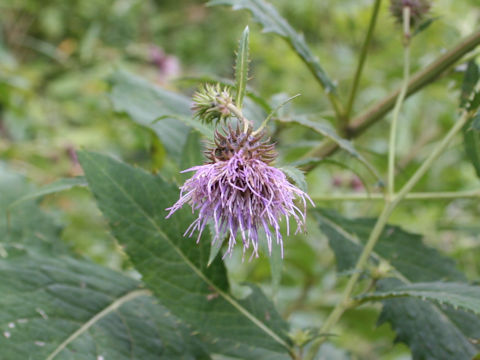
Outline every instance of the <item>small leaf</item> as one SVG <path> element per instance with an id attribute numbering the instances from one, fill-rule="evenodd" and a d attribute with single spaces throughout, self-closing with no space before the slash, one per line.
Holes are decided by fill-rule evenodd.
<path id="1" fill-rule="evenodd" d="M 302 191 L 307 192 L 307 185 L 304 172 L 293 166 L 285 165 L 281 167 L 280 166 L 280 170 L 284 172 Z"/>
<path id="2" fill-rule="evenodd" d="M 466 154 L 468 158 L 473 166 L 478 177 L 480 177 L 480 132 L 475 129 L 479 126 L 480 120 L 480 111 L 464 126 L 463 130 L 464 144 Z"/>
<path id="3" fill-rule="evenodd" d="M 412 35 L 412 37 L 417 35 L 424 31 L 437 20 L 441 17 L 432 17 L 434 18 L 429 18 L 417 25 Z"/>
<path id="4" fill-rule="evenodd" d="M 282 37 L 288 43 L 307 66 L 328 94 L 329 93 L 334 93 L 336 89 L 335 85 L 330 79 L 320 64 L 318 59 L 312 52 L 306 43 L 303 35 L 297 33 L 284 18 L 280 16 L 278 12 L 273 5 L 263 0 L 210 0 L 207 5 L 211 6 L 224 5 L 229 5 L 233 7 L 233 10 L 246 9 L 251 12 L 255 20 L 263 26 L 263 31 L 267 33 L 271 32 Z"/>
<path id="5" fill-rule="evenodd" d="M 236 81 L 235 85 L 236 89 L 235 105 L 241 110 L 243 103 L 243 99 L 246 93 L 246 89 L 248 77 L 249 49 L 249 30 L 248 25 L 243 32 L 242 36 L 240 40 L 236 59 L 235 68 L 235 77 Z"/>

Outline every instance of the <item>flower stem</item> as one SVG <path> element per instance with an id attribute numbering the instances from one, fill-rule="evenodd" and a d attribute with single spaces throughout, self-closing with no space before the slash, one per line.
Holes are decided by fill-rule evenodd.
<path id="1" fill-rule="evenodd" d="M 233 104 L 228 104 L 227 107 L 235 116 L 238 120 L 242 122 L 244 126 L 244 133 L 247 133 L 248 131 L 249 126 L 251 126 L 252 125 L 250 121 L 243 115 L 242 111 Z"/>
<path id="2" fill-rule="evenodd" d="M 372 12 L 369 25 L 367 32 L 361 51 L 359 59 L 354 77 L 353 84 L 349 96 L 347 105 L 345 110 L 344 119 L 346 123 L 343 125 L 348 125 L 349 118 L 351 114 L 356 96 L 358 88 L 359 82 L 363 69 L 364 64 L 368 53 L 368 49 L 370 45 L 372 37 L 376 24 L 381 3 L 381 0 L 375 0 L 374 6 Z"/>
<path id="3" fill-rule="evenodd" d="M 388 158 L 388 166 L 387 189 L 388 196 L 392 197 L 395 190 L 395 155 L 396 151 L 397 125 L 401 107 L 405 98 L 408 87 L 410 67 L 410 7 L 406 6 L 403 9 L 403 25 L 404 55 L 403 80 L 400 92 L 393 111 L 393 116 L 390 131 Z"/>

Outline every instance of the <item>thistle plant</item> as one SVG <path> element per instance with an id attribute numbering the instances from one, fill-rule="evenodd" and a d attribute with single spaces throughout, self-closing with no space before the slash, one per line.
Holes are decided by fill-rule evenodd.
<path id="1" fill-rule="evenodd" d="M 194 95 L 194 104 L 192 108 L 196 111 L 196 117 L 206 122 L 227 119 L 233 115 L 239 117 L 235 127 L 228 121 L 226 127 L 216 130 L 213 145 L 204 152 L 209 162 L 183 171 L 196 173 L 181 187 L 180 198 L 169 210 L 168 218 L 185 204 L 191 205 L 192 211 L 198 211 L 198 217 L 184 234 L 190 236 L 198 230 L 197 243 L 209 221 L 213 221 L 215 232 L 212 242 L 212 246 L 228 236 L 228 247 L 225 255 L 232 254 L 238 233 L 243 244 L 243 254 L 252 247 L 252 256 L 258 257 L 259 245 L 259 229 L 263 229 L 266 236 L 269 251 L 271 255 L 273 242 L 280 246 L 283 259 L 283 239 L 280 227 L 282 218 L 286 219 L 287 236 L 290 231 L 289 218 L 293 218 L 297 226 L 296 232 L 305 228 L 307 200 L 313 203 L 307 194 L 289 182 L 282 171 L 270 165 L 276 157 L 275 146 L 265 137 L 264 122 L 261 127 L 254 131 L 250 121 L 244 117 L 240 109 L 232 102 L 232 98 L 226 89 L 220 90 L 220 85 L 214 86 L 206 85 L 204 89 Z M 296 198 L 302 202 L 299 206 L 294 203 Z"/>

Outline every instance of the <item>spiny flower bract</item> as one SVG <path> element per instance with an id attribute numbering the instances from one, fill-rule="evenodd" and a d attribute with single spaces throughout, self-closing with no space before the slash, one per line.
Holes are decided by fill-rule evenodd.
<path id="1" fill-rule="evenodd" d="M 312 201 L 307 194 L 290 183 L 282 171 L 269 165 L 275 158 L 274 145 L 262 140 L 263 134 L 253 134 L 251 128 L 244 132 L 229 127 L 223 136 L 218 130 L 215 135 L 214 146 L 206 152 L 209 162 L 203 165 L 193 167 L 183 172 L 196 172 L 181 188 L 180 199 L 169 209 L 168 218 L 185 204 L 189 204 L 193 211 L 198 211 L 198 216 L 183 235 L 191 236 L 198 230 L 198 241 L 209 221 L 213 220 L 215 230 L 214 243 L 228 236 L 228 248 L 225 255 L 231 254 L 236 243 L 236 237 L 239 232 L 243 243 L 243 253 L 252 246 L 252 255 L 258 256 L 259 229 L 262 228 L 266 235 L 269 252 L 271 252 L 273 240 L 281 247 L 283 256 L 283 243 L 280 228 L 280 220 L 286 217 L 287 235 L 289 231 L 289 217 L 293 218 L 297 224 L 297 231 L 305 228 L 306 200 Z M 301 209 L 293 202 L 297 198 L 301 200 Z"/>

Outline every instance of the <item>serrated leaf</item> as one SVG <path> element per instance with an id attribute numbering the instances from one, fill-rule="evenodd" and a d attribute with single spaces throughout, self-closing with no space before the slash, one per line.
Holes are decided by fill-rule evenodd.
<path id="1" fill-rule="evenodd" d="M 291 122 L 300 124 L 313 130 L 323 136 L 328 138 L 337 144 L 340 148 L 344 150 L 363 164 L 369 171 L 377 180 L 379 184 L 383 184 L 383 181 L 378 173 L 374 167 L 358 152 L 350 141 L 342 138 L 336 132 L 326 121 L 323 122 L 310 120 L 308 116 L 302 115 L 298 115 L 290 118 L 283 118 L 278 120 L 285 122 Z"/>
<path id="2" fill-rule="evenodd" d="M 419 298 L 422 300 L 429 300 L 439 303 L 440 305 L 445 304 L 449 305 L 456 309 L 458 308 L 472 312 L 480 316 L 480 287 L 470 285 L 463 283 L 429 282 L 427 283 L 416 283 L 407 285 L 403 284 L 385 291 L 377 291 L 357 297 L 362 301 L 371 301 L 402 297 L 410 297 Z"/>
<path id="3" fill-rule="evenodd" d="M 397 335 L 397 339 L 410 345 L 414 360 L 429 359 L 449 360 L 455 353 L 455 359 L 469 359 L 478 351 L 468 340 L 480 334 L 480 318 L 460 310 L 443 307 L 433 303 L 411 298 L 382 300 L 383 308 L 378 322 L 390 322 Z M 443 256 L 435 250 L 424 245 L 421 240 L 421 236 L 407 232 L 395 226 L 386 226 L 371 256 L 371 261 L 375 263 L 382 261 L 390 265 L 392 275 L 397 279 L 385 279 L 378 282 L 377 290 L 386 291 L 399 286 L 408 286 L 416 282 L 452 281 L 461 282 L 465 280 L 464 275 L 457 270 L 453 261 Z M 329 239 L 329 243 L 335 253 L 339 271 L 352 270 L 375 223 L 376 219 L 346 219 L 333 212 L 317 211 L 316 215 L 322 230 Z"/>
<path id="4" fill-rule="evenodd" d="M 194 218 L 191 209 L 186 208 L 178 212 L 170 219 L 165 219 L 166 213 L 165 209 L 177 201 L 178 188 L 157 177 L 102 155 L 81 151 L 79 158 L 84 170 L 90 187 L 116 238 L 124 247 L 132 262 L 143 277 L 144 282 L 154 293 L 163 305 L 179 318 L 201 334 L 207 347 L 212 351 L 232 356 L 261 359 L 287 359 L 289 346 L 286 334 L 288 329 L 271 304 L 259 290 L 254 290 L 250 296 L 242 300 L 235 299 L 229 292 L 229 286 L 223 262 L 218 257 L 207 267 L 210 245 L 209 230 L 205 231 L 197 245 L 194 239 L 185 239 L 182 235 Z"/>
<path id="5" fill-rule="evenodd" d="M 280 167 L 280 170 L 284 172 L 287 176 L 289 178 L 299 187 L 302 191 L 307 192 L 307 183 L 306 181 L 304 172 L 294 166 L 284 165 Z"/>
<path id="6" fill-rule="evenodd" d="M 336 87 L 330 79 L 320 64 L 318 59 L 312 52 L 306 43 L 303 35 L 296 32 L 290 25 L 278 12 L 273 5 L 263 0 L 213 0 L 208 2 L 208 6 L 227 5 L 233 6 L 233 10 L 247 9 L 252 13 L 254 20 L 261 24 L 264 32 L 268 33 L 270 32 L 280 36 L 288 43 L 307 66 L 328 94 L 336 91 Z"/>
<path id="7" fill-rule="evenodd" d="M 199 344 L 199 335 L 195 336 L 188 327 L 176 318 L 157 302 L 137 281 L 97 265 L 65 256 L 59 258 L 26 255 L 0 261 L 0 326 L 2 330 L 0 336 L 1 359 L 59 360 L 74 359 L 94 360 L 105 359 L 125 360 L 134 359 L 150 360 L 163 359 L 209 359 Z"/>
<path id="8" fill-rule="evenodd" d="M 479 317 L 461 310 L 455 310 L 448 306 L 442 305 L 434 305 L 426 301 L 413 298 L 397 298 L 383 301 L 383 309 L 377 323 L 381 324 L 388 321 L 397 334 L 396 341 L 408 344 L 411 349 L 414 360 L 432 359 L 439 360 L 470 360 L 480 350 L 471 340 L 480 338 L 480 322 Z M 386 279 L 381 281 L 378 288 L 384 291 L 398 286 L 400 281 L 392 279 Z"/>
<path id="9" fill-rule="evenodd" d="M 56 193 L 71 189 L 75 187 L 84 187 L 88 185 L 85 178 L 81 176 L 73 178 L 68 178 L 60 179 L 52 183 L 36 189 L 32 191 L 17 199 L 8 206 L 9 210 L 13 208 L 26 201 L 42 197 L 47 195 Z"/>
<path id="10" fill-rule="evenodd" d="M 241 110 L 243 103 L 243 99 L 245 96 L 248 77 L 249 49 L 249 30 L 248 25 L 244 30 L 241 37 L 237 54 L 235 66 L 235 77 L 236 81 L 235 84 L 236 90 L 235 105 Z"/>
<path id="11" fill-rule="evenodd" d="M 154 85 L 143 79 L 124 71 L 116 71 L 111 78 L 112 87 L 110 95 L 115 111 L 125 113 L 135 122 L 151 129 L 155 132 L 162 142 L 167 150 L 174 158 L 179 159 L 188 134 L 188 127 L 180 119 L 184 120 L 193 117 L 190 108 L 191 103 L 189 99 L 182 95 L 171 92 Z"/>

